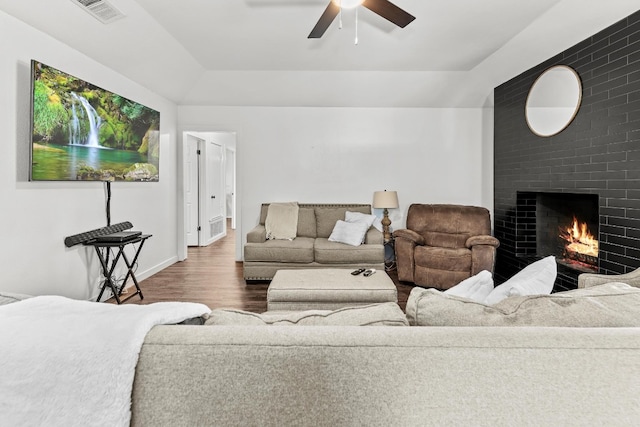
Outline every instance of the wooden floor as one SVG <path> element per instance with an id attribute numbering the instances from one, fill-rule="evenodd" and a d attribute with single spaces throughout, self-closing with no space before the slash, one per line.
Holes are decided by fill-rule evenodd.
<path id="1" fill-rule="evenodd" d="M 211 308 L 234 308 L 259 313 L 267 310 L 266 297 L 268 282 L 246 284 L 243 278 L 242 262 L 235 262 L 235 231 L 228 227 L 226 237 L 206 247 L 189 247 L 187 260 L 175 264 L 140 282 L 144 297 L 141 301 L 136 295 L 125 303 L 146 304 L 165 301 L 179 301 L 203 303 Z M 396 271 L 387 272 L 398 288 L 398 298 L 400 307 L 404 310 L 407 298 L 412 286 L 399 283 Z"/>

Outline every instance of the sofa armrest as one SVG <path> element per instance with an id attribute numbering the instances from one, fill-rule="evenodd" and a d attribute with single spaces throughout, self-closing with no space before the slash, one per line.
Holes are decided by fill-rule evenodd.
<path id="1" fill-rule="evenodd" d="M 262 243 L 266 241 L 266 229 L 264 225 L 259 224 L 247 233 L 247 243 Z"/>
<path id="2" fill-rule="evenodd" d="M 380 244 L 380 245 L 384 244 L 384 240 L 383 233 L 379 231 L 375 228 L 374 227 L 370 227 L 365 236 L 365 244 Z"/>
<path id="3" fill-rule="evenodd" d="M 412 230 L 408 229 L 401 229 L 393 232 L 393 236 L 396 238 L 403 238 L 408 240 L 412 242 L 417 245 L 424 245 L 425 243 L 423 236 Z"/>
<path id="4" fill-rule="evenodd" d="M 467 239 L 465 246 L 470 249 L 474 246 L 479 245 L 489 245 L 495 248 L 499 247 L 500 243 L 498 239 L 492 236 L 488 235 L 480 235 L 476 236 L 473 236 Z"/>
<path id="5" fill-rule="evenodd" d="M 619 282 L 627 284 L 631 286 L 638 287 L 640 288 L 640 268 L 626 274 L 616 275 L 609 275 L 589 273 L 583 273 L 578 276 L 578 288 L 586 288 L 603 284 L 613 282 Z"/>
<path id="6" fill-rule="evenodd" d="M 400 229 L 393 232 L 395 240 L 394 248 L 395 250 L 398 279 L 401 281 L 414 282 L 415 256 L 414 251 L 416 246 L 424 246 L 425 242 L 424 237 L 412 230 L 408 229 Z"/>

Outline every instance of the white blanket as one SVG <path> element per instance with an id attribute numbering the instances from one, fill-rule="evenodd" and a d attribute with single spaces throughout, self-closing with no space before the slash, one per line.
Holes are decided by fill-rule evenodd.
<path id="1" fill-rule="evenodd" d="M 0 307 L 0 424 L 10 426 L 128 426 L 131 418 L 131 395 L 136 364 L 143 341 L 148 331 L 157 324 L 176 323 L 211 312 L 209 308 L 203 304 L 172 302 L 143 305 L 116 305 L 73 300 L 56 296 L 40 296 Z"/>

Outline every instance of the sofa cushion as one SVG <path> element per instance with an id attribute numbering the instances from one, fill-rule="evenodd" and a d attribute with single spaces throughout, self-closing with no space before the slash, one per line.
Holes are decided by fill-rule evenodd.
<path id="1" fill-rule="evenodd" d="M 314 261 L 314 238 L 299 237 L 293 240 L 269 240 L 262 243 L 246 243 L 244 247 L 244 260 L 249 261 L 293 263 L 309 263 Z"/>
<path id="2" fill-rule="evenodd" d="M 338 220 L 344 220 L 347 208 L 323 208 L 319 207 L 315 209 L 316 215 L 316 227 L 317 237 L 328 238 L 333 230 L 335 225 Z"/>
<path id="3" fill-rule="evenodd" d="M 297 236 L 300 237 L 306 237 L 313 238 L 317 237 L 316 228 L 316 222 L 315 209 L 306 207 L 300 207 L 298 215 Z"/>
<path id="4" fill-rule="evenodd" d="M 315 241 L 314 251 L 315 261 L 321 264 L 351 264 L 355 263 L 362 264 L 371 264 L 384 262 L 384 246 L 380 244 L 366 244 L 355 247 L 341 243 L 328 241 L 326 238 L 317 238 Z"/>
<path id="5" fill-rule="evenodd" d="M 267 313 L 260 314 L 231 309 L 216 309 L 212 311 L 205 325 L 247 325 L 262 326 L 267 325 L 290 326 L 321 326 L 328 325 L 351 326 L 409 326 L 406 317 L 398 305 L 394 303 L 380 303 L 354 307 L 347 307 L 331 311 L 325 310 L 313 310 L 283 313 Z"/>
<path id="6" fill-rule="evenodd" d="M 299 204 L 297 232 L 297 236 L 304 237 L 309 237 L 316 238 L 316 225 L 315 210 L 314 208 Z M 270 204 L 266 203 L 261 205 L 261 210 L 259 224 L 264 226 L 265 224 Z"/>
<path id="7" fill-rule="evenodd" d="M 554 256 L 548 256 L 527 266 L 508 280 L 495 288 L 487 297 L 484 302 L 490 305 L 495 304 L 510 296 L 520 296 L 540 294 L 551 294 L 557 274 L 557 264 Z"/>
<path id="8" fill-rule="evenodd" d="M 327 241 L 343 243 L 352 246 L 360 246 L 364 241 L 365 235 L 370 226 L 365 222 L 356 222 L 350 223 L 342 220 L 338 220 L 331 234 Z"/>
<path id="9" fill-rule="evenodd" d="M 425 245 L 430 246 L 442 248 L 466 248 L 465 244 L 470 236 L 469 234 L 446 233 L 433 231 L 429 231 L 421 233 L 425 241 Z"/>
<path id="10" fill-rule="evenodd" d="M 413 230 L 424 236 L 427 232 L 435 233 L 428 239 L 434 243 L 443 244 L 448 247 L 465 246 L 461 236 L 484 235 L 489 235 L 491 230 L 490 212 L 485 208 L 474 206 L 466 206 L 446 204 L 411 204 L 408 210 L 406 224 L 408 229 Z"/>
<path id="11" fill-rule="evenodd" d="M 507 298 L 495 305 L 488 305 L 460 297 L 448 295 L 433 289 L 414 288 L 409 295 L 406 308 L 407 317 L 411 325 L 426 326 L 533 326 L 568 327 L 640 327 L 640 289 L 622 283 L 612 282 L 603 285 L 546 295 L 515 296 Z"/>
<path id="12" fill-rule="evenodd" d="M 338 220 L 345 220 L 347 210 L 354 212 L 359 212 L 369 214 L 371 213 L 371 209 L 370 205 L 364 205 L 360 206 L 338 207 L 339 206 L 331 207 L 315 207 L 316 219 L 316 227 L 317 237 L 328 238 L 333 230 L 335 225 Z"/>
<path id="13" fill-rule="evenodd" d="M 439 270 L 469 272 L 471 269 L 471 251 L 465 248 L 452 249 L 448 248 L 424 246 L 419 246 L 415 248 L 415 262 L 417 266 L 423 266 Z"/>

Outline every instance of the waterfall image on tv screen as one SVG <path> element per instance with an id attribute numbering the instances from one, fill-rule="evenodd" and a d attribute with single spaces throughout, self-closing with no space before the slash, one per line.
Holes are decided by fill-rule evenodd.
<path id="1" fill-rule="evenodd" d="M 160 113 L 152 109 L 37 61 L 31 61 L 32 80 L 31 160 L 30 179 L 36 181 L 159 181 L 159 133 Z"/>

